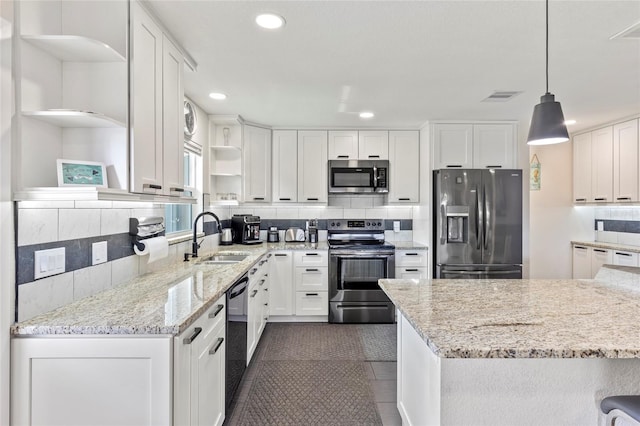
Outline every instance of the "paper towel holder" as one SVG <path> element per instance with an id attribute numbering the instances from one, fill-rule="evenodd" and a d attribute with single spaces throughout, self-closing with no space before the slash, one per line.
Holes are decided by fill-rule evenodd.
<path id="1" fill-rule="evenodd" d="M 141 252 L 145 247 L 142 241 L 143 240 L 164 235 L 165 231 L 164 221 L 164 217 L 142 217 L 138 218 L 130 218 L 130 222 L 129 233 L 132 238 L 132 244 L 137 247 Z"/>

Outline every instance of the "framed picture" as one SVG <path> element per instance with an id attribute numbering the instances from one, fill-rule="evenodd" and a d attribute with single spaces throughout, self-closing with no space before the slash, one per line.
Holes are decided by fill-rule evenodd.
<path id="1" fill-rule="evenodd" d="M 58 186 L 90 186 L 104 188 L 108 187 L 106 169 L 103 163 L 87 161 L 57 159 L 57 168 Z"/>

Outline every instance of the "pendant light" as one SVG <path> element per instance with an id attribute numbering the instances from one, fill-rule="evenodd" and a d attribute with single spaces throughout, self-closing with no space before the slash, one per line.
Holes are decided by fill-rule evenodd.
<path id="1" fill-rule="evenodd" d="M 568 141 L 569 137 L 560 103 L 555 101 L 555 96 L 549 92 L 549 23 L 549 0 L 546 0 L 546 93 L 540 99 L 540 103 L 535 106 L 527 140 L 528 145 L 541 145 L 554 144 Z"/>

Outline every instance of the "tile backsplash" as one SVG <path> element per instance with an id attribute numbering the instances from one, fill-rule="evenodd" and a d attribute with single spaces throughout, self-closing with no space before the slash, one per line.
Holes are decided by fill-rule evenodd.
<path id="1" fill-rule="evenodd" d="M 128 233 L 129 217 L 164 216 L 165 206 L 151 203 L 116 201 L 24 201 L 17 203 L 17 320 L 22 321 L 122 284 L 139 275 L 159 269 L 171 262 L 181 261 L 184 252 L 190 251 L 190 241 L 183 241 L 169 245 L 169 257 L 148 265 L 147 256 L 136 256 L 133 251 Z M 416 235 L 424 234 L 429 221 L 425 206 L 381 206 L 374 200 L 341 198 L 341 205 L 323 206 L 283 205 L 246 205 L 231 207 L 215 207 L 210 210 L 217 214 L 224 226 L 228 226 L 233 214 L 253 214 L 263 218 L 263 238 L 269 224 L 285 229 L 290 226 L 304 227 L 305 220 L 317 219 L 326 226 L 326 219 L 377 218 L 388 220 L 384 237 L 389 241 L 412 241 Z M 65 273 L 34 280 L 34 251 L 65 246 L 66 254 Z M 91 267 L 91 243 L 100 241 L 108 241 L 108 262 Z M 214 249 L 218 243 L 217 231 L 210 217 L 205 217 L 203 249 Z M 401 222 L 401 230 L 394 233 L 392 223 L 395 219 Z M 319 234 L 321 240 L 326 240 L 326 230 L 321 230 Z"/>
<path id="2" fill-rule="evenodd" d="M 595 222 L 594 226 L 595 232 L 595 241 L 604 242 L 636 246 L 640 246 L 640 206 L 636 207 L 595 207 Z M 599 222 L 601 230 L 599 231 Z"/>

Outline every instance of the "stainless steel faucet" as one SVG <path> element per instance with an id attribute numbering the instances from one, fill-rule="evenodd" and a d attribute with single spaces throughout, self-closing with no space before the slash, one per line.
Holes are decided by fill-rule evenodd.
<path id="1" fill-rule="evenodd" d="M 221 224 L 220 220 L 214 212 L 204 211 L 197 215 L 194 221 L 193 226 L 193 234 L 192 249 L 192 253 L 184 253 L 184 261 L 189 261 L 189 256 L 194 258 L 198 256 L 198 250 L 200 246 L 197 241 L 197 223 L 200 218 L 206 215 L 210 215 L 216 220 L 218 233 L 222 232 L 221 231 Z"/>

